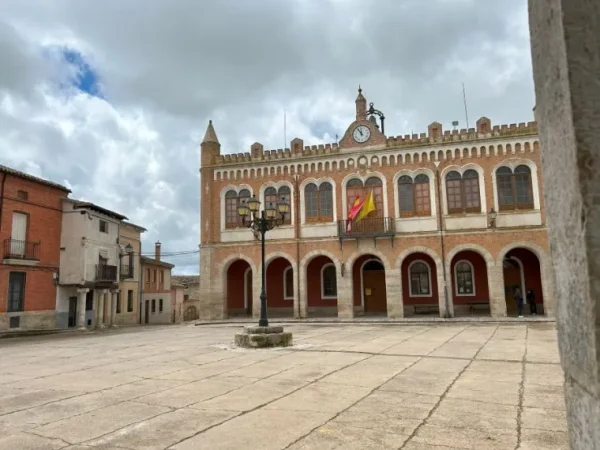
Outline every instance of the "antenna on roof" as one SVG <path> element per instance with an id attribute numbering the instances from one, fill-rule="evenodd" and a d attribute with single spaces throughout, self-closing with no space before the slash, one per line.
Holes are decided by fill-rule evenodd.
<path id="1" fill-rule="evenodd" d="M 454 130 L 456 130 L 459 125 L 459 121 L 453 121 L 452 124 Z"/>
<path id="2" fill-rule="evenodd" d="M 284 152 L 287 147 L 286 128 L 286 112 L 284 108 L 284 147 L 283 145 Z"/>
<path id="3" fill-rule="evenodd" d="M 469 124 L 467 108 L 466 94 L 464 82 L 462 83 L 463 93 L 463 98 L 465 113 L 466 121 L 466 125 L 467 129 L 469 128 Z"/>

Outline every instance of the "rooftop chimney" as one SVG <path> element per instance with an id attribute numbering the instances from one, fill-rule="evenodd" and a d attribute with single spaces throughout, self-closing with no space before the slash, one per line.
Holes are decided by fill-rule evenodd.
<path id="1" fill-rule="evenodd" d="M 155 244 L 155 259 L 158 261 L 160 261 L 161 255 L 161 245 L 160 241 L 157 241 Z"/>

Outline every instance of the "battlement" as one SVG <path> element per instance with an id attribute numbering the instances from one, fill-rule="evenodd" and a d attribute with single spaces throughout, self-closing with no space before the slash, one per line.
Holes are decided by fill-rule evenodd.
<path id="1" fill-rule="evenodd" d="M 537 125 L 535 121 L 492 126 L 490 119 L 482 116 L 476 123 L 476 128 L 453 130 L 444 130 L 439 122 L 434 122 L 428 126 L 428 132 L 419 134 L 392 136 L 386 138 L 386 148 L 402 148 L 460 142 L 537 134 Z M 215 157 L 214 165 L 233 164 L 244 162 L 285 160 L 324 155 L 337 154 L 341 152 L 338 143 L 304 146 L 302 139 L 296 138 L 290 142 L 290 148 L 267 150 L 259 143 L 252 144 L 250 152 L 233 154 L 220 155 Z"/>

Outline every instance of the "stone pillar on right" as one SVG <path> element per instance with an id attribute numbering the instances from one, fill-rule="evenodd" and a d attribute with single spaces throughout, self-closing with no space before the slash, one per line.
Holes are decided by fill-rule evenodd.
<path id="1" fill-rule="evenodd" d="M 565 391 L 570 442 L 573 449 L 600 450 L 600 81 L 600 3 L 588 0 L 529 0 L 529 11 L 533 67 L 536 97 L 536 114 L 541 142 L 541 149 L 550 244 L 555 276 L 555 305 L 561 361 L 565 375 Z"/>

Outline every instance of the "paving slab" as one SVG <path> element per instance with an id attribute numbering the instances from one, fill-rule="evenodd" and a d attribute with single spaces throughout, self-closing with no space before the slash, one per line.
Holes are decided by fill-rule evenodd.
<path id="1" fill-rule="evenodd" d="M 272 449 L 367 449 L 442 450 L 452 448 L 503 449 L 517 447 L 517 418 L 521 420 L 521 448 L 567 448 L 563 390 L 564 377 L 556 356 L 556 331 L 553 323 L 466 323 L 380 324 L 288 324 L 285 329 L 294 333 L 295 346 L 288 349 L 254 350 L 234 348 L 233 336 L 244 324 L 239 325 L 155 326 L 9 340 L 3 343 L 0 365 L 0 449 L 132 450 L 140 448 L 227 449 L 251 448 Z"/>
<path id="2" fill-rule="evenodd" d="M 259 448 L 263 450 L 277 450 L 285 448 L 299 439 L 308 434 L 315 428 L 325 423 L 333 417 L 332 413 L 308 411 L 293 411 L 267 410 L 261 409 L 232 419 L 223 424 L 210 429 L 198 435 L 173 446 L 173 450 L 197 450 L 201 448 L 209 448 L 213 450 L 238 450 L 244 448 Z"/>
<path id="3" fill-rule="evenodd" d="M 133 423 L 139 422 L 170 411 L 170 409 L 161 406 L 147 405 L 131 401 L 117 404 L 68 418 L 43 426 L 35 428 L 35 433 L 50 438 L 59 438 L 69 443 L 80 443 L 109 433 Z"/>
<path id="4" fill-rule="evenodd" d="M 371 389 L 362 387 L 355 387 L 344 389 L 338 384 L 328 383 L 318 381 L 293 393 L 285 397 L 268 404 L 263 408 L 271 410 L 282 410 L 305 411 L 327 412 L 338 413 L 344 410 L 371 392 Z"/>
<path id="5" fill-rule="evenodd" d="M 206 411 L 184 408 L 170 412 L 127 426 L 96 440 L 88 441 L 84 444 L 95 447 L 103 446 L 107 448 L 120 447 L 144 450 L 162 450 L 193 436 L 212 426 L 216 425 L 235 416 L 236 412 L 226 411 Z"/>

